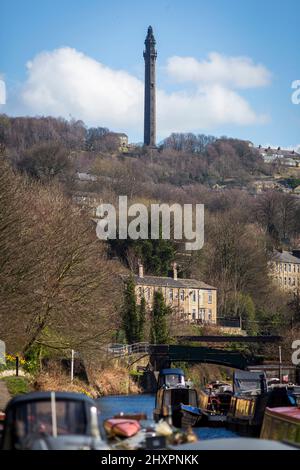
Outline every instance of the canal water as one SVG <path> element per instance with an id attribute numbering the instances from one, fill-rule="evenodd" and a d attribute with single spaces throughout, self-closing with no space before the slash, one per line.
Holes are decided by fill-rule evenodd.
<path id="1" fill-rule="evenodd" d="M 141 394 L 143 395 L 111 396 L 103 397 L 97 400 L 101 411 L 101 417 L 102 421 L 122 412 L 130 414 L 141 413 L 145 413 L 149 419 L 152 419 L 154 406 L 155 406 L 155 395 Z M 198 437 L 202 440 L 221 438 L 228 438 L 236 436 L 234 433 L 224 428 L 219 428 L 215 429 L 211 428 L 195 428 L 194 430 Z"/>

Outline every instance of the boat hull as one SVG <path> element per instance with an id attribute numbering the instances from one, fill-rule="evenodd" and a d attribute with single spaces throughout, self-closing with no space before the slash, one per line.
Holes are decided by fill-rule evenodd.
<path id="1" fill-rule="evenodd" d="M 253 397 L 232 397 L 230 409 L 227 418 L 227 428 L 244 436 L 259 437 L 260 432 L 263 420 L 264 413 L 268 400 L 268 393 Z"/>
<path id="2" fill-rule="evenodd" d="M 174 426 L 180 428 L 195 427 L 201 418 L 201 412 L 198 407 L 198 398 L 196 390 L 185 387 L 180 387 L 178 388 L 162 388 L 158 390 L 156 397 L 156 406 L 154 410 L 154 419 L 156 420 L 172 418 L 172 422 Z"/>
<path id="3" fill-rule="evenodd" d="M 260 438 L 276 441 L 283 441 L 300 447 L 300 408 L 296 407 L 283 407 L 279 408 L 267 408 L 265 414 Z"/>
<path id="4" fill-rule="evenodd" d="M 197 408 L 188 405 L 184 405 L 180 404 L 172 407 L 170 416 L 172 420 L 172 423 L 174 427 L 186 429 L 190 427 L 199 427 L 202 417 L 201 411 Z M 166 415 L 165 415 L 158 410 L 154 410 L 154 417 L 155 421 L 159 421 L 161 419 L 166 419 Z"/>
<path id="5" fill-rule="evenodd" d="M 202 419 L 198 422 L 199 426 L 203 427 L 218 428 L 222 428 L 226 427 L 227 423 L 227 416 L 223 414 L 213 414 L 209 412 L 203 410 L 202 415 Z"/>
<path id="6" fill-rule="evenodd" d="M 200 410 L 197 408 L 185 405 L 181 405 L 180 409 L 181 421 L 181 426 L 184 430 L 185 429 L 189 427 L 195 427 L 199 426 L 200 423 L 202 418 L 202 414 Z"/>

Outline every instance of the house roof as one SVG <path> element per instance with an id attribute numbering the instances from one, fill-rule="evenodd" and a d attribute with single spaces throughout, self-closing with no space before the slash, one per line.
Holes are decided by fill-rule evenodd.
<path id="1" fill-rule="evenodd" d="M 123 133 L 119 132 L 121 133 L 115 132 L 108 132 L 107 135 L 111 136 L 120 137 L 124 137 L 128 138 L 127 134 Z"/>
<path id="2" fill-rule="evenodd" d="M 274 256 L 274 261 L 285 263 L 300 264 L 300 258 L 299 258 L 295 256 L 292 253 L 285 251 L 281 252 L 276 252 Z"/>
<path id="3" fill-rule="evenodd" d="M 274 148 L 268 147 L 270 148 L 259 147 L 261 148 L 258 148 L 259 153 L 263 155 L 276 155 L 279 157 L 287 157 L 296 158 L 300 157 L 300 154 L 294 150 L 278 148 Z"/>
<path id="4" fill-rule="evenodd" d="M 134 280 L 136 285 L 141 285 L 159 287 L 180 288 L 203 289 L 212 290 L 216 290 L 216 288 L 212 286 L 208 285 L 201 281 L 193 279 L 176 279 L 169 277 L 163 277 L 149 276 L 139 277 L 138 275 L 134 275 Z M 128 275 L 122 277 L 127 278 L 130 276 Z"/>

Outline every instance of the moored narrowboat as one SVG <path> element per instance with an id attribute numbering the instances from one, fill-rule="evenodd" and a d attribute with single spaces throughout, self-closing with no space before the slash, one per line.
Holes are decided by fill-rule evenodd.
<path id="1" fill-rule="evenodd" d="M 163 387 L 158 390 L 156 396 L 155 408 L 153 414 L 155 422 L 161 419 L 164 419 L 172 421 L 173 426 L 180 428 L 194 427 L 197 426 L 202 414 L 198 407 L 198 398 L 196 390 L 185 387 L 175 387 L 169 388 Z"/>
<path id="2" fill-rule="evenodd" d="M 285 442 L 294 445 L 300 445 L 300 409 L 297 407 L 282 407 L 280 408 L 272 408 L 274 409 L 267 408 L 265 412 L 263 424 L 261 432 L 261 439 Z"/>
<path id="3" fill-rule="evenodd" d="M 232 394 L 232 388 L 228 383 L 213 382 L 199 392 L 199 407 L 202 413 L 201 425 L 206 426 L 213 427 L 224 426 L 224 424 L 227 420 L 227 414 L 230 407 L 231 400 Z"/>
<path id="4" fill-rule="evenodd" d="M 300 388 L 295 386 L 280 385 L 268 389 L 265 376 L 264 374 L 248 372 L 236 372 L 234 379 L 234 394 L 231 400 L 230 407 L 227 417 L 227 425 L 229 429 L 236 431 L 240 434 L 250 436 L 256 437 L 260 435 L 266 408 L 291 407 L 296 407 L 299 402 L 300 396 Z"/>
<path id="5" fill-rule="evenodd" d="M 227 416 L 227 425 L 229 429 L 239 432 L 241 435 L 254 436 L 259 436 L 263 418 L 264 411 L 266 407 L 268 398 L 266 378 L 265 373 L 235 371 L 233 378 L 233 395 L 231 399 L 229 410 Z"/>

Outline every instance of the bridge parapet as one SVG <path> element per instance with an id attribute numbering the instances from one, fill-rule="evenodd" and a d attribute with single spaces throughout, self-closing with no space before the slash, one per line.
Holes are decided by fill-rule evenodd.
<path id="1" fill-rule="evenodd" d="M 128 356 L 136 354 L 148 354 L 150 345 L 146 342 L 142 342 L 144 343 L 136 343 L 131 345 L 117 344 L 112 344 L 107 346 L 106 352 L 112 355 L 117 358 L 117 357 L 121 357 Z"/>
<path id="2" fill-rule="evenodd" d="M 251 366 L 263 364 L 264 360 L 263 356 L 254 356 L 237 350 L 219 349 L 201 346 L 173 345 L 153 345 L 146 343 L 138 343 L 130 345 L 114 344 L 108 346 L 106 352 L 116 358 L 124 357 L 139 354 L 149 355 L 150 363 L 155 371 L 165 367 L 169 367 L 172 363 L 181 362 L 215 364 L 228 367 L 244 370 Z"/>
<path id="3" fill-rule="evenodd" d="M 251 336 L 238 335 L 224 336 L 206 335 L 204 336 L 177 336 L 176 339 L 180 342 L 188 342 L 211 343 L 258 343 L 256 344 L 263 343 L 278 343 L 282 341 L 282 336 L 269 335 Z"/>

